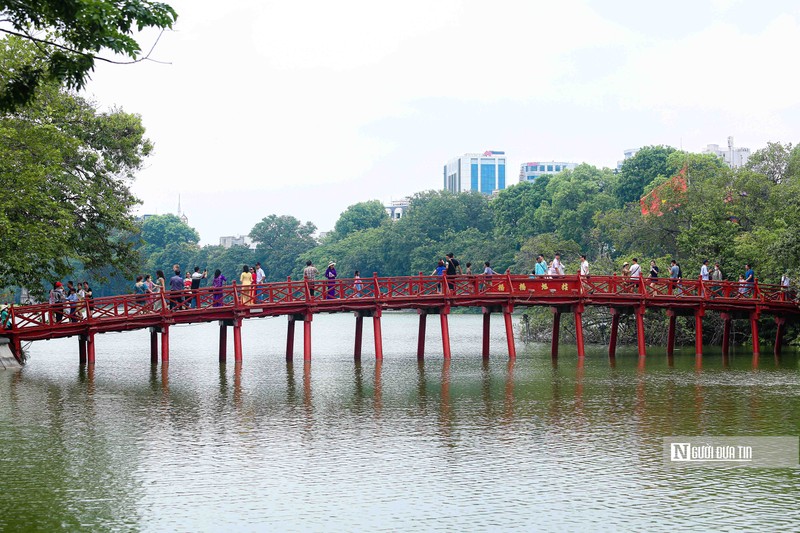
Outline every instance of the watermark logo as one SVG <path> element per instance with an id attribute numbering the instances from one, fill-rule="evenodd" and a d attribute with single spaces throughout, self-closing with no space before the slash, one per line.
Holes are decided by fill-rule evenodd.
<path id="1" fill-rule="evenodd" d="M 664 461 L 671 466 L 741 466 L 789 468 L 797 468 L 800 464 L 800 437 L 750 437 L 746 436 L 728 437 L 676 436 L 664 438 Z"/>

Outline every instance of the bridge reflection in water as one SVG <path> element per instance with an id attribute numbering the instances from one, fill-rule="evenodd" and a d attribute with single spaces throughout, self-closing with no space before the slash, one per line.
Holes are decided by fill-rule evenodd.
<path id="1" fill-rule="evenodd" d="M 724 322 L 722 353 L 728 355 L 732 319 L 749 320 L 755 357 L 760 354 L 758 322 L 762 315 L 772 315 L 777 325 L 775 353 L 780 353 L 786 321 L 800 316 L 798 304 L 781 286 L 755 283 L 747 285 L 732 282 L 591 276 L 534 277 L 508 274 L 504 275 L 443 277 L 419 276 L 318 281 L 295 281 L 216 288 L 100 298 L 75 304 L 12 306 L 10 328 L 3 332 L 10 339 L 15 356 L 22 361 L 22 342 L 78 336 L 80 364 L 95 364 L 95 334 L 149 328 L 151 363 L 158 364 L 159 346 L 162 364 L 169 361 L 169 330 L 172 325 L 219 321 L 219 361 L 227 360 L 227 328 L 233 328 L 234 361 L 242 362 L 241 328 L 244 318 L 287 316 L 286 360 L 293 359 L 296 321 L 303 322 L 303 360 L 311 360 L 312 321 L 315 314 L 351 312 L 355 314 L 354 358 L 361 359 L 363 318 L 372 318 L 376 359 L 383 359 L 381 320 L 384 310 L 413 309 L 419 313 L 417 357 L 424 358 L 427 315 L 439 315 L 444 359 L 451 357 L 448 315 L 454 307 L 481 307 L 483 314 L 483 357 L 489 357 L 490 316 L 495 313 L 503 315 L 509 358 L 516 358 L 512 318 L 515 307 L 546 306 L 553 311 L 552 357 L 557 358 L 561 314 L 574 313 L 578 357 L 586 356 L 581 316 L 588 305 L 609 308 L 611 315 L 609 357 L 615 355 L 620 315 L 635 315 L 639 357 L 647 355 L 643 316 L 648 309 L 665 309 L 669 321 L 667 355 L 674 353 L 676 316 L 694 316 L 696 355 L 703 354 L 702 331 L 705 311 L 720 312 Z"/>

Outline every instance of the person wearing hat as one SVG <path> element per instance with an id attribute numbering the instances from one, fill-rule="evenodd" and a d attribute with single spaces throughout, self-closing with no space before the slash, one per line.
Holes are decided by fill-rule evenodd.
<path id="1" fill-rule="evenodd" d="M 331 299 L 335 298 L 335 280 L 337 276 L 337 273 L 334 267 L 336 263 L 334 261 L 330 261 L 324 275 L 327 280 L 327 284 L 328 288 L 327 290 L 326 299 Z"/>
<path id="2" fill-rule="evenodd" d="M 627 261 L 623 263 L 622 270 L 622 276 L 627 278 L 630 274 L 630 269 L 629 264 Z"/>
<path id="3" fill-rule="evenodd" d="M 700 271 L 700 274 L 701 280 L 706 281 L 710 280 L 708 265 L 709 261 L 707 259 L 703 261 Z"/>
<path id="4" fill-rule="evenodd" d="M 57 305 L 57 307 L 53 314 L 56 323 L 60 323 L 63 319 L 62 304 L 66 299 L 62 283 L 58 281 L 54 283 L 54 288 L 50 291 L 49 298 L 49 303 L 52 305 Z"/>
<path id="5" fill-rule="evenodd" d="M 8 304 L 2 304 L 0 307 L 0 323 L 4 329 L 10 329 L 12 325 L 11 320 L 9 308 Z"/>

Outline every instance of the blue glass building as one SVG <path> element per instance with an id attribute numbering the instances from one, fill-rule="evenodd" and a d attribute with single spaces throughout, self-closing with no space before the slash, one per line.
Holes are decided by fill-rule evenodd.
<path id="1" fill-rule="evenodd" d="M 465 192 L 476 191 L 487 195 L 506 187 L 506 157 L 504 151 L 487 151 L 483 153 L 469 153 L 451 160 L 443 167 L 443 188 L 452 192 Z"/>

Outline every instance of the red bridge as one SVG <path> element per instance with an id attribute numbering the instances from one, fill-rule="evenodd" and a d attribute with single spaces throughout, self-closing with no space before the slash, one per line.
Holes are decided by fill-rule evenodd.
<path id="1" fill-rule="evenodd" d="M 9 326 L 2 333 L 10 339 L 13 353 L 22 362 L 22 342 L 65 337 L 79 336 L 80 364 L 95 364 L 95 334 L 151 328 L 151 363 L 158 363 L 159 333 L 162 364 L 169 360 L 169 329 L 171 325 L 216 321 L 220 323 L 219 360 L 226 361 L 227 329 L 232 326 L 235 362 L 242 361 L 241 330 L 243 319 L 284 315 L 288 317 L 286 357 L 292 359 L 295 323 L 302 320 L 304 329 L 304 360 L 311 359 L 311 326 L 314 313 L 354 312 L 355 316 L 355 358 L 361 355 L 363 318 L 373 319 L 376 358 L 382 359 L 381 315 L 384 310 L 417 309 L 419 316 L 418 357 L 423 357 L 427 315 L 438 314 L 440 318 L 444 358 L 451 358 L 448 315 L 452 307 L 481 307 L 483 311 L 483 355 L 488 358 L 490 317 L 492 313 L 503 313 L 510 358 L 516 357 L 511 314 L 516 306 L 548 306 L 554 314 L 552 345 L 553 357 L 557 356 L 561 313 L 574 313 L 578 355 L 584 357 L 582 314 L 588 305 L 609 308 L 612 316 L 609 355 L 614 356 L 620 314 L 635 314 L 639 357 L 646 356 L 643 315 L 647 309 L 665 309 L 669 322 L 667 353 L 671 355 L 674 349 L 676 316 L 694 315 L 696 334 L 696 353 L 701 356 L 703 317 L 707 311 L 719 312 L 724 320 L 723 355 L 729 351 L 731 320 L 749 319 L 752 335 L 754 356 L 759 353 L 758 321 L 764 315 L 772 315 L 777 325 L 775 352 L 780 352 L 786 321 L 800 316 L 800 306 L 781 286 L 754 283 L 747 286 L 732 282 L 591 276 L 534 277 L 508 274 L 491 276 L 432 277 L 423 275 L 406 277 L 351 279 L 328 281 L 291 281 L 245 286 L 231 286 L 143 295 L 128 295 L 96 299 L 72 304 L 43 304 L 11 307 Z"/>

